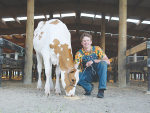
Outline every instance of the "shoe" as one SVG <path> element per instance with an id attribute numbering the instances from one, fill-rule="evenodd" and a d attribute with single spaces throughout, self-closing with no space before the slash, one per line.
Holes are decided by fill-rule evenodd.
<path id="1" fill-rule="evenodd" d="M 99 89 L 97 96 L 97 98 L 104 98 L 104 89 Z"/>
<path id="2" fill-rule="evenodd" d="M 92 91 L 93 91 L 94 87 L 93 83 L 92 85 L 91 83 L 92 88 L 91 86 L 91 91 L 88 93 L 83 94 L 86 96 L 90 96 Z"/>

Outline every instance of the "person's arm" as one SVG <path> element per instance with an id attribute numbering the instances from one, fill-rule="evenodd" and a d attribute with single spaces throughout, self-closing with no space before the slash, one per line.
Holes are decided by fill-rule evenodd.
<path id="1" fill-rule="evenodd" d="M 98 60 L 100 59 L 95 59 L 94 61 L 95 63 L 99 63 L 100 61 L 104 61 L 109 65 L 110 64 L 110 60 L 108 58 L 106 54 L 102 59 Z"/>
<path id="2" fill-rule="evenodd" d="M 105 61 L 109 66 L 110 62 L 107 56 L 105 55 L 102 59 L 98 60 L 100 59 L 95 59 L 94 61 L 95 63 L 99 63 L 101 61 Z M 86 65 L 88 67 L 92 65 L 93 63 L 93 61 L 91 60 L 87 62 Z"/>

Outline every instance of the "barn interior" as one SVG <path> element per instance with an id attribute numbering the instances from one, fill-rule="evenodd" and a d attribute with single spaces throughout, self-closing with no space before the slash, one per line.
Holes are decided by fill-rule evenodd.
<path id="1" fill-rule="evenodd" d="M 93 37 L 93 45 L 100 45 L 101 32 L 101 28 L 102 12 L 105 12 L 105 48 L 105 52 L 109 58 L 116 57 L 118 54 L 118 40 L 119 18 L 119 0 L 35 0 L 34 19 L 34 27 L 35 29 L 40 21 L 46 21 L 50 19 L 55 18 L 59 19 L 64 22 L 67 26 L 71 34 L 71 41 L 73 53 L 74 54 L 82 47 L 80 41 L 80 37 L 83 32 L 89 32 Z M 1 0 L 0 3 L 0 37 L 8 40 L 20 46 L 25 47 L 26 34 L 27 12 L 27 1 L 23 0 Z M 149 13 L 150 1 L 146 0 L 127 0 L 127 50 L 145 41 L 148 41 L 150 37 L 149 35 L 150 27 L 150 20 Z M 4 48 L 4 53 L 12 53 L 13 51 Z M 144 55 L 144 52 L 141 52 L 140 55 Z"/>
<path id="2" fill-rule="evenodd" d="M 87 32 L 91 34 L 93 38 L 93 45 L 100 46 L 100 40 L 102 35 L 101 30 L 102 32 L 102 16 L 104 13 L 105 19 L 105 52 L 108 58 L 118 57 L 119 29 L 119 0 L 34 0 L 34 30 L 40 21 L 46 21 L 50 19 L 59 19 L 66 24 L 71 34 L 71 42 L 73 54 L 73 57 L 77 51 L 82 48 L 81 42 L 80 41 L 80 37 L 83 32 Z M 26 44 L 27 14 L 27 0 L 0 0 L 0 37 L 16 44 L 24 48 Z M 127 0 L 127 29 L 126 42 L 127 40 L 126 50 L 130 49 L 146 41 L 150 41 L 150 33 L 149 35 L 150 27 L 150 14 L 149 16 L 150 0 Z M 144 50 L 137 53 L 138 56 L 147 56 L 147 50 Z M 4 47 L 3 49 L 3 53 L 15 53 L 15 51 L 8 49 Z M 34 49 L 33 51 L 34 55 L 35 53 Z"/>

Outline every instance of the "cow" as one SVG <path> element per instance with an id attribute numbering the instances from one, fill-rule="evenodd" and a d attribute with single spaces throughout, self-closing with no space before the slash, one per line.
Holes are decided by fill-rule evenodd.
<path id="1" fill-rule="evenodd" d="M 44 64 L 46 77 L 45 92 L 46 95 L 50 95 L 50 90 L 54 90 L 53 82 L 52 79 L 51 75 L 52 69 L 52 65 L 55 65 L 56 67 L 56 81 L 55 92 L 56 94 L 60 94 L 61 92 L 59 82 L 59 76 L 61 72 L 61 79 L 62 85 L 65 90 L 67 96 L 74 96 L 75 94 L 75 88 L 79 79 L 79 70 L 75 69 L 73 59 L 73 57 L 71 45 L 71 37 L 70 33 L 68 29 L 64 23 L 57 19 L 52 19 L 48 21 L 41 21 L 39 22 L 37 27 L 34 32 L 33 45 L 36 52 L 37 60 L 38 80 L 37 85 L 37 89 L 42 89 L 41 73 L 42 69 L 42 57 Z"/>

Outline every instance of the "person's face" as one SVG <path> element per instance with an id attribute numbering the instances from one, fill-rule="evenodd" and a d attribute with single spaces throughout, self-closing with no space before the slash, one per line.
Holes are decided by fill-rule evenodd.
<path id="1" fill-rule="evenodd" d="M 90 38 L 86 36 L 82 39 L 81 45 L 82 43 L 83 47 L 83 48 L 87 48 L 91 47 L 92 42 Z"/>

